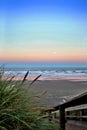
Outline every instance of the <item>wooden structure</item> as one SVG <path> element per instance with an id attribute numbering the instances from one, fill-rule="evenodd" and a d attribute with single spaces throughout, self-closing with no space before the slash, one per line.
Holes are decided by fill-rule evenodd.
<path id="1" fill-rule="evenodd" d="M 60 110 L 59 111 L 59 118 L 60 130 L 65 130 L 65 125 L 66 121 L 65 117 L 66 119 L 65 114 L 65 112 L 67 108 L 74 107 L 80 105 L 87 104 L 87 92 L 85 93 L 84 93 L 72 99 L 67 102 L 61 104 L 57 106 L 56 106 L 52 109 L 46 110 L 50 113 L 56 111 Z M 81 111 L 82 115 L 83 113 L 83 108 Z M 69 115 L 68 114 L 68 116 L 69 116 Z"/>

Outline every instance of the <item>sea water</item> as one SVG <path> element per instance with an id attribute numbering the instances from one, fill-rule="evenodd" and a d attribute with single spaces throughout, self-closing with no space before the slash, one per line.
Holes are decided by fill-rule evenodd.
<path id="1" fill-rule="evenodd" d="M 71 80 L 76 81 L 81 80 L 86 81 L 87 79 L 87 63 L 69 63 L 61 62 L 63 63 L 57 62 L 0 62 L 1 69 L 4 68 L 4 74 L 5 76 L 10 75 L 15 75 L 18 80 L 23 78 L 23 76 L 27 73 L 25 72 L 29 71 L 29 75 L 28 75 L 27 79 L 32 80 L 38 76 L 39 75 L 41 75 L 39 79 L 40 80 L 63 80 L 61 79 L 66 80 Z"/>

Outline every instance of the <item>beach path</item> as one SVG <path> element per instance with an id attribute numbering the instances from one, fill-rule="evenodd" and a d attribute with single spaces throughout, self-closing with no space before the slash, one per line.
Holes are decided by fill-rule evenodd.
<path id="1" fill-rule="evenodd" d="M 87 127 L 78 126 L 73 124 L 67 124 L 66 126 L 66 130 L 87 130 Z"/>

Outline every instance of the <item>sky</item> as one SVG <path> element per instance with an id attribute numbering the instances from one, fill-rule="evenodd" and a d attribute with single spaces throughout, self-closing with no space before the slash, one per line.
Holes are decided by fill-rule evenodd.
<path id="1" fill-rule="evenodd" d="M 67 62 L 87 62 L 87 1 L 85 0 L 0 0 L 0 61 L 39 61 L 58 62 L 62 61 Z"/>

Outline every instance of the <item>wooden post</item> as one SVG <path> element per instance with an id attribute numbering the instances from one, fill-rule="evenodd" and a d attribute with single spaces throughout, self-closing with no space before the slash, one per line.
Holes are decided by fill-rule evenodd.
<path id="1" fill-rule="evenodd" d="M 80 116 L 84 116 L 84 109 L 83 109 L 81 110 L 80 111 Z M 80 118 L 81 121 L 84 119 Z"/>
<path id="2" fill-rule="evenodd" d="M 52 121 L 52 116 L 51 111 L 48 112 L 49 116 L 49 121 Z"/>
<path id="3" fill-rule="evenodd" d="M 69 118 L 68 116 L 70 116 L 70 111 L 66 111 L 65 114 L 66 118 L 66 122 Z"/>
<path id="4" fill-rule="evenodd" d="M 70 112 L 68 111 L 66 111 L 66 115 L 69 116 L 70 114 Z"/>
<path id="5" fill-rule="evenodd" d="M 59 109 L 60 118 L 59 116 L 60 120 L 59 118 L 60 122 L 60 130 L 65 130 L 65 121 L 66 123 L 65 118 L 65 107 L 64 109 L 61 105 Z"/>
<path id="6" fill-rule="evenodd" d="M 82 116 L 86 115 L 84 113 L 84 109 L 81 110 Z"/>
<path id="7" fill-rule="evenodd" d="M 56 113 L 54 113 L 54 118 L 56 118 Z"/>

